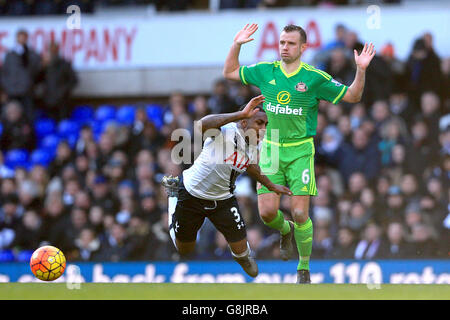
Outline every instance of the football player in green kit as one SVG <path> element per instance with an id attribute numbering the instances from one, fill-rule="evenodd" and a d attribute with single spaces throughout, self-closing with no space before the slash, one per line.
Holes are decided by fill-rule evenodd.
<path id="1" fill-rule="evenodd" d="M 342 100 L 351 103 L 359 102 L 363 92 L 365 80 L 365 72 L 375 54 L 373 43 L 366 44 L 360 53 L 354 50 L 354 57 L 357 69 L 353 83 L 349 86 L 340 83 L 332 78 L 329 74 L 301 61 L 302 54 L 307 48 L 306 32 L 301 27 L 294 25 L 287 25 L 280 34 L 279 47 L 280 61 L 262 62 L 248 66 L 240 66 L 239 61 L 240 47 L 244 44 L 253 40 L 252 36 L 258 28 L 257 24 L 247 25 L 237 33 L 224 65 L 223 74 L 227 79 L 239 81 L 246 85 L 251 84 L 257 86 L 265 97 L 264 108 L 268 118 L 268 123 L 260 157 L 260 168 L 274 184 L 288 185 L 293 193 L 291 200 L 291 214 L 294 222 L 285 220 L 283 213 L 279 210 L 280 196 L 259 185 L 257 190 L 259 214 L 266 225 L 281 232 L 280 253 L 282 260 L 287 260 L 293 255 L 292 236 L 295 240 L 299 255 L 299 261 L 297 269 L 297 283 L 310 283 L 309 260 L 312 248 L 313 226 L 309 214 L 310 196 L 317 195 L 314 171 L 314 148 L 313 137 L 316 133 L 318 108 L 319 100 L 325 100 L 335 104 Z"/>

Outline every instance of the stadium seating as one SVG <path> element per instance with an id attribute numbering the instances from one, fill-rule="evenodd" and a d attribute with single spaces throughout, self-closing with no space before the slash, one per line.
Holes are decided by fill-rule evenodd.
<path id="1" fill-rule="evenodd" d="M 21 149 L 13 149 L 6 152 L 5 157 L 5 165 L 10 168 L 14 169 L 18 167 L 28 168 L 29 164 L 28 163 L 29 155 L 28 151 Z"/>
<path id="2" fill-rule="evenodd" d="M 53 157 L 54 154 L 49 152 L 45 149 L 36 149 L 31 153 L 30 158 L 30 164 L 33 165 L 41 165 L 47 167 L 50 163 L 52 161 Z"/>
<path id="3" fill-rule="evenodd" d="M 16 254 L 15 258 L 17 262 L 28 262 L 29 264 L 32 254 L 33 254 L 33 250 L 22 250 Z"/>
<path id="4" fill-rule="evenodd" d="M 40 141 L 39 148 L 41 148 L 45 150 L 51 154 L 52 155 L 54 155 L 56 152 L 57 147 L 61 139 L 58 135 L 54 134 L 49 134 L 51 135 L 48 135 Z"/>
<path id="5" fill-rule="evenodd" d="M 13 251 L 9 249 L 3 249 L 5 250 L 0 250 L 0 263 L 3 262 L 13 262 L 15 259 Z"/>
<path id="6" fill-rule="evenodd" d="M 56 132 L 56 128 L 57 126 L 55 121 L 51 119 L 47 118 L 36 119 L 34 126 L 36 135 L 37 135 L 38 139 L 41 139 L 50 134 L 52 134 Z"/>
<path id="7" fill-rule="evenodd" d="M 146 106 L 146 110 L 148 118 L 153 122 L 158 129 L 160 129 L 163 125 L 163 107 L 157 104 L 150 104 Z"/>
<path id="8" fill-rule="evenodd" d="M 135 113 L 136 107 L 132 105 L 122 105 L 118 110 L 116 116 L 116 118 L 119 124 L 124 125 L 131 125 L 134 123 L 135 117 Z"/>
<path id="9" fill-rule="evenodd" d="M 115 120 L 116 116 L 116 109 L 114 106 L 110 105 L 101 105 L 96 109 L 95 114 L 95 120 L 101 122 L 105 122 L 111 120 Z"/>
<path id="10" fill-rule="evenodd" d="M 94 110 L 91 106 L 87 105 L 79 105 L 74 108 L 71 114 L 71 115 L 70 119 L 80 124 L 81 125 L 86 124 L 93 120 L 95 115 L 95 111 Z"/>
<path id="11" fill-rule="evenodd" d="M 58 135 L 62 138 L 66 139 L 72 136 L 78 136 L 80 127 L 78 123 L 74 121 L 67 119 L 63 120 L 58 123 Z"/>

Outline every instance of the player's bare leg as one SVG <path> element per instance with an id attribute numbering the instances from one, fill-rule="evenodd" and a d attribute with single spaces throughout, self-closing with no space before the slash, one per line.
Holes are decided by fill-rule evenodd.
<path id="1" fill-rule="evenodd" d="M 258 267 L 253 257 L 251 257 L 251 251 L 246 238 L 236 242 L 230 242 L 229 245 L 233 257 L 236 262 L 240 264 L 243 269 L 249 276 L 254 277 L 258 276 Z"/>
<path id="2" fill-rule="evenodd" d="M 261 218 L 266 225 L 272 228 L 279 230 L 281 234 L 280 245 L 280 255 L 283 261 L 289 260 L 293 255 L 294 250 L 292 242 L 294 234 L 294 224 L 290 221 L 284 219 L 283 213 L 279 210 L 280 202 L 280 196 L 275 193 L 266 193 L 258 195 L 258 207 Z"/>
<path id="3" fill-rule="evenodd" d="M 309 217 L 309 210 L 310 196 L 306 195 L 300 196 L 292 196 L 291 201 L 291 213 L 294 220 L 294 236 L 296 241 L 299 254 L 299 263 L 297 269 L 297 283 L 310 283 L 309 260 L 312 248 L 313 232 L 313 227 L 311 219 Z"/>
<path id="4" fill-rule="evenodd" d="M 195 241 L 191 242 L 182 242 L 177 239 L 176 240 L 176 246 L 177 250 L 182 256 L 186 256 L 194 252 L 196 243 Z"/>

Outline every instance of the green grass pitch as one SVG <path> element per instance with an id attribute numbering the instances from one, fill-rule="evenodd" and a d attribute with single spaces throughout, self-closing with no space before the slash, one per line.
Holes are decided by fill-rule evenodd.
<path id="1" fill-rule="evenodd" d="M 85 300 L 93 299 L 98 300 L 139 300 L 143 299 L 150 300 L 313 300 L 317 299 L 324 300 L 392 300 L 414 300 L 419 299 L 450 300 L 450 285 L 417 285 L 383 284 L 379 285 L 379 289 L 375 288 L 369 289 L 367 285 L 361 284 L 316 284 L 306 285 L 284 284 L 256 284 L 252 283 L 242 284 L 179 284 L 165 283 L 161 284 L 141 283 L 80 283 L 80 289 L 68 289 L 66 283 L 5 283 L 0 285 L 0 300 L 14 299 L 25 300 L 29 299 L 36 300 L 42 299 L 49 300 L 55 299 L 62 300 L 80 299 Z"/>

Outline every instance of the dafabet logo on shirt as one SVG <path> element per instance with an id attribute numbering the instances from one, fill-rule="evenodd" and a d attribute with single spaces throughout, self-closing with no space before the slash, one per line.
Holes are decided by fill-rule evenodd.
<path id="1" fill-rule="evenodd" d="M 281 106 L 279 103 L 275 105 L 270 102 L 266 105 L 266 111 L 268 111 L 277 114 L 296 115 L 302 115 L 302 108 L 291 108 L 289 105 Z"/>

